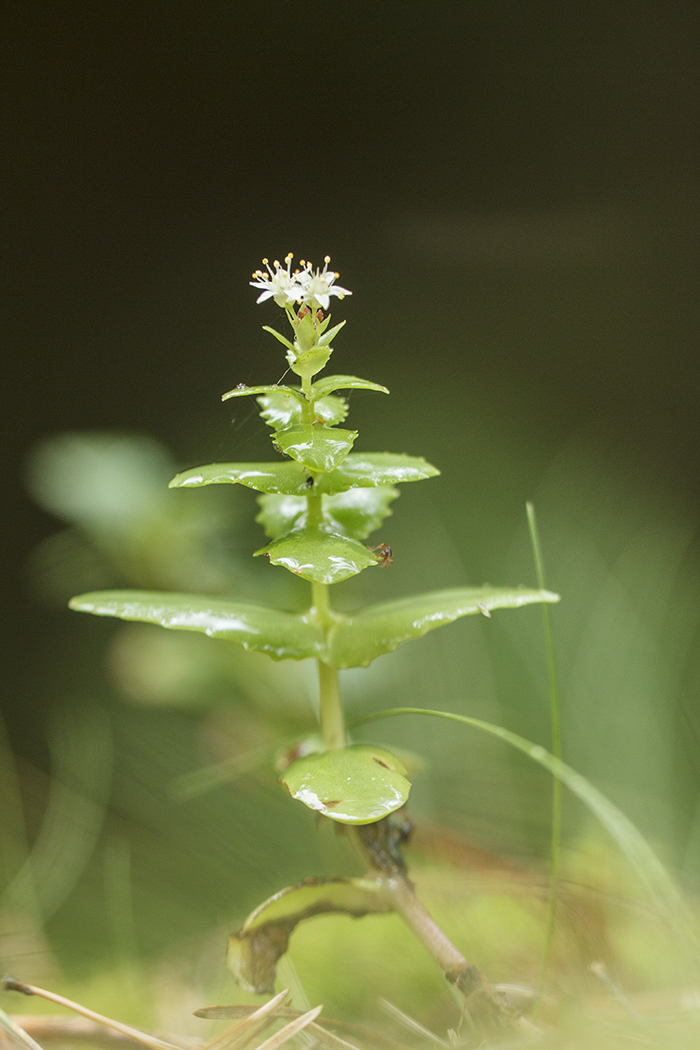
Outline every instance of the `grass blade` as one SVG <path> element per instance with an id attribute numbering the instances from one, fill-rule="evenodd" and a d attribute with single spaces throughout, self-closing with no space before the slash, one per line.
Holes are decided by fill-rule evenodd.
<path id="1" fill-rule="evenodd" d="M 550 858 L 550 883 L 547 920 L 542 957 L 537 985 L 538 1000 L 535 1005 L 535 1017 L 541 1000 L 550 959 L 555 925 L 560 863 L 562 815 L 562 803 L 561 780 L 555 775 L 552 780 L 552 812 Z M 550 694 L 550 712 L 553 756 L 559 761 L 562 757 L 560 714 L 553 638 L 548 604 L 543 603 L 542 608 Z M 529 530 L 538 585 L 541 590 L 545 590 L 545 576 L 534 506 L 529 501 L 526 505 Z"/>
<path id="2" fill-rule="evenodd" d="M 694 931 L 693 924 L 679 891 L 669 874 L 637 827 L 598 789 L 582 775 L 542 747 L 502 727 L 473 717 L 421 708 L 402 707 L 390 709 L 368 715 L 354 722 L 354 726 L 400 715 L 418 715 L 434 717 L 456 722 L 478 729 L 498 738 L 525 754 L 560 780 L 573 794 L 577 796 L 606 829 L 630 863 L 633 869 L 646 888 L 663 918 L 690 950 L 696 965 L 700 964 L 700 944 Z"/>

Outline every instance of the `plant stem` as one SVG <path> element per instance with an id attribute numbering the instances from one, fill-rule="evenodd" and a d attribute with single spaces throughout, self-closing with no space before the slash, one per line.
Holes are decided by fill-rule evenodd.
<path id="1" fill-rule="evenodd" d="M 346 747 L 346 735 L 338 673 L 336 669 L 319 660 L 320 721 L 325 745 L 328 750 L 337 750 Z M 313 611 L 325 636 L 332 624 L 328 585 L 312 581 L 312 593 Z M 309 497 L 310 504 L 313 497 Z"/>
<path id="2" fill-rule="evenodd" d="M 438 925 L 418 898 L 405 872 L 405 867 L 390 818 L 348 830 L 356 849 L 369 862 L 372 875 L 376 878 L 391 909 L 399 914 L 405 923 L 421 941 L 439 965 L 448 980 L 464 994 L 472 1022 L 482 1030 L 504 1029 L 515 1025 L 521 1028 L 529 1026 L 507 1002 L 505 998 L 488 980 L 479 968 L 467 960 Z"/>
<path id="3" fill-rule="evenodd" d="M 337 670 L 319 660 L 320 717 L 325 747 L 329 750 L 338 750 L 346 747 L 346 737 L 338 674 Z"/>

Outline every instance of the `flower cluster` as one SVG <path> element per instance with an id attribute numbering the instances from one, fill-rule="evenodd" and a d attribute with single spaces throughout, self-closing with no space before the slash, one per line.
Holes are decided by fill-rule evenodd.
<path id="1" fill-rule="evenodd" d="M 335 284 L 339 274 L 328 270 L 330 256 L 325 257 L 323 270 L 318 269 L 314 270 L 311 262 L 300 261 L 301 268 L 291 272 L 291 266 L 293 257 L 291 253 L 284 258 L 286 266 L 282 266 L 279 261 L 275 260 L 272 268 L 267 259 L 263 259 L 263 263 L 267 270 L 267 274 L 262 270 L 255 271 L 250 285 L 262 291 L 256 302 L 262 302 L 272 297 L 279 306 L 286 308 L 299 304 L 307 305 L 313 310 L 320 308 L 328 310 L 331 295 L 336 295 L 341 299 L 352 292 Z"/>

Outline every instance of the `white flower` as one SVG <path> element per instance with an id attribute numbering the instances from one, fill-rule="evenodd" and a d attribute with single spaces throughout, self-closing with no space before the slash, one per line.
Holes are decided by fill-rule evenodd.
<path id="1" fill-rule="evenodd" d="M 298 279 L 298 272 L 291 274 L 291 263 L 293 256 L 290 252 L 285 258 L 286 268 L 282 267 L 278 260 L 274 261 L 274 272 L 267 259 L 262 260 L 267 269 L 269 276 L 265 274 L 263 270 L 258 270 L 253 273 L 254 280 L 250 282 L 251 286 L 263 290 L 256 301 L 259 303 L 273 297 L 277 305 L 284 307 L 288 305 L 302 301 L 303 291 Z"/>
<path id="2" fill-rule="evenodd" d="M 341 299 L 346 295 L 352 294 L 350 291 L 334 284 L 339 274 L 334 272 L 328 272 L 328 266 L 330 262 L 330 257 L 326 255 L 323 272 L 318 269 L 314 272 L 311 263 L 302 263 L 303 269 L 295 275 L 298 284 L 301 292 L 301 297 L 298 301 L 306 303 L 314 302 L 327 311 L 331 295 L 336 295 Z"/>

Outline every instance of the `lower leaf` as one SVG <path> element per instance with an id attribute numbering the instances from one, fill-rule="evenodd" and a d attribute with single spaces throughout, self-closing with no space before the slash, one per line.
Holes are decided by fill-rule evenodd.
<path id="1" fill-rule="evenodd" d="M 355 745 L 338 750 L 311 754 L 293 761 L 280 776 L 280 781 L 292 797 L 302 802 L 310 808 L 340 823 L 355 825 L 368 824 L 384 818 L 405 804 L 410 791 L 410 784 L 405 775 L 405 766 L 396 756 L 381 748 L 364 745 Z"/>
<path id="2" fill-rule="evenodd" d="M 385 913 L 391 910 L 382 893 L 380 885 L 372 880 L 355 878 L 318 878 L 310 877 L 295 885 L 282 890 L 264 902 L 248 916 L 239 932 L 231 935 L 228 944 L 227 961 L 237 983 L 253 994 L 273 994 L 277 961 L 286 952 L 291 934 L 298 923 L 305 919 L 325 913 L 338 912 L 360 917 L 372 912 Z"/>

